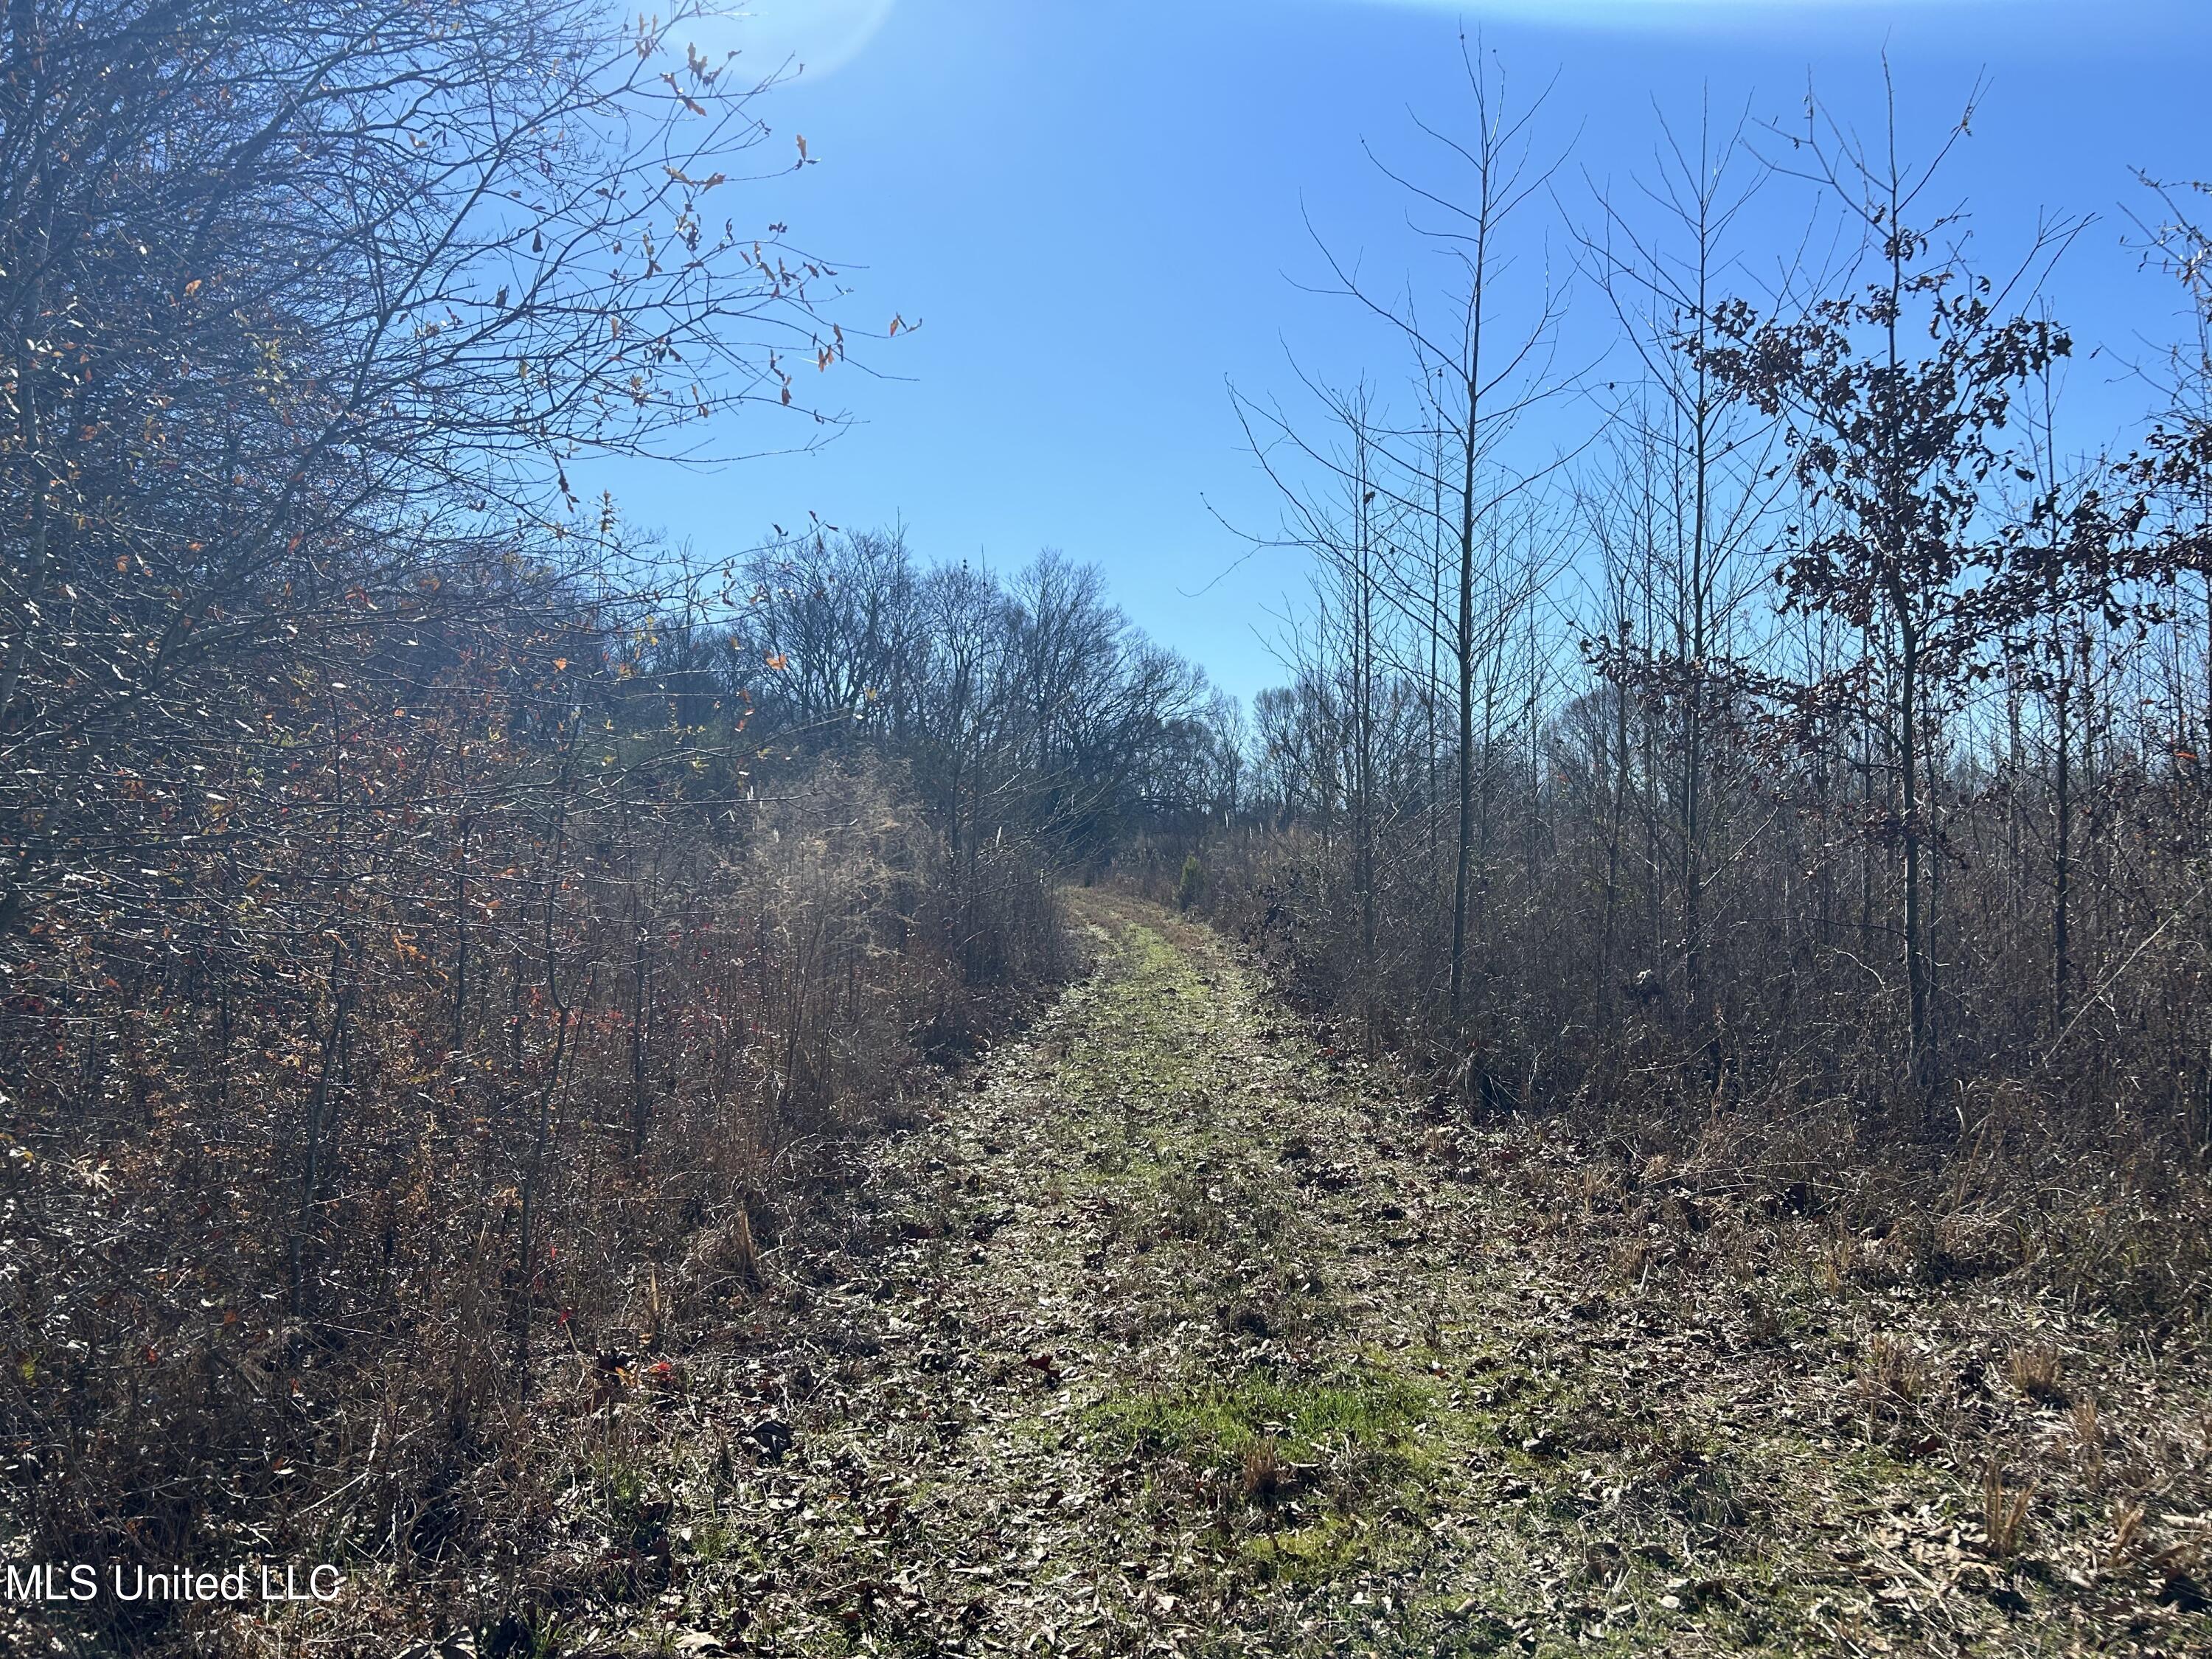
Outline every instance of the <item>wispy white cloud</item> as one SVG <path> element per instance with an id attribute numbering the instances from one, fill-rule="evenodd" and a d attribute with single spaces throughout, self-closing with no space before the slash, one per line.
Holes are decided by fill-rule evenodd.
<path id="1" fill-rule="evenodd" d="M 1754 18 L 1765 21 L 1794 15 L 1808 16 L 1854 13 L 1929 14 L 1987 8 L 1996 0 L 1353 0 L 1358 4 L 1455 14 L 1474 21 L 1488 15 L 1528 21 L 1642 27 L 1740 24 Z"/>

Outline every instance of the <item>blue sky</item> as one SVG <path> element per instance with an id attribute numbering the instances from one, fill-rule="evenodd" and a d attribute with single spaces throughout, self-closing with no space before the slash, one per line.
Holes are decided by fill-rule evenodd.
<path id="1" fill-rule="evenodd" d="M 865 354 L 884 379 L 840 368 L 821 389 L 856 424 L 819 453 L 758 458 L 712 471 L 607 471 L 629 517 L 712 554 L 816 514 L 847 527 L 903 522 L 925 556 L 1016 565 L 1045 545 L 1103 565 L 1126 611 L 1242 696 L 1276 679 L 1266 613 L 1304 582 L 1292 555 L 1250 551 L 1219 520 L 1265 531 L 1275 510 L 1243 443 L 1225 386 L 1291 398 L 1289 351 L 1321 374 L 1395 376 L 1403 357 L 1343 303 L 1299 291 L 1322 274 L 1304 219 L 1389 282 L 1429 268 L 1362 147 L 1417 168 L 1427 153 L 1407 111 L 1448 129 L 1467 117 L 1455 31 L 1479 28 L 1518 88 L 1534 90 L 1555 76 L 1539 144 L 1571 155 L 1559 190 L 1567 212 L 1587 212 L 1585 176 L 1619 182 L 1649 168 L 1660 109 L 1693 124 L 1698 102 L 1787 120 L 1812 82 L 1847 118 L 1873 118 L 1888 49 L 1909 134 L 1938 139 L 1979 73 L 1989 80 L 1972 138 L 1947 176 L 1993 264 L 2049 210 L 2099 214 L 2056 276 L 2051 299 L 2081 337 L 2118 349 L 2073 368 L 2069 394 L 2079 432 L 2124 434 L 2148 398 L 2124 367 L 2173 331 L 2172 296 L 2124 245 L 2134 166 L 2171 177 L 2212 177 L 2212 143 L 2201 110 L 2212 5 L 2165 0 L 2016 3 L 2012 0 L 1505 0 L 1468 7 L 1420 0 L 756 0 L 763 15 L 725 26 L 765 58 L 795 48 L 810 67 L 762 106 L 778 134 L 803 133 L 820 165 L 757 189 L 749 207 L 844 268 L 854 292 L 841 316 L 878 330 L 896 313 L 922 326 Z M 1522 226 L 1524 271 L 1565 258 L 1567 239 L 1548 204 Z M 1778 250 L 1802 222 L 1808 199 L 1788 185 L 1762 194 L 1759 220 Z M 1570 442 L 1593 418 L 1586 405 L 1559 405 L 1538 440 Z M 792 435 L 765 415 L 718 435 L 757 449 Z M 1569 325 L 1597 338 L 1596 301 L 1585 295 Z"/>

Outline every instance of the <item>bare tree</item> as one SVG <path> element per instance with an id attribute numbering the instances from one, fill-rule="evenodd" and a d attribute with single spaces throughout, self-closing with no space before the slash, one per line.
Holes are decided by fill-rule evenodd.
<path id="1" fill-rule="evenodd" d="M 1709 104 L 1700 104 L 1694 142 L 1686 142 L 1662 116 L 1653 176 L 1632 187 L 1630 203 L 1598 191 L 1598 225 L 1579 238 L 1599 290 L 1605 295 L 1638 372 L 1628 393 L 1610 402 L 1608 428 L 1638 434 L 1617 440 L 1609 477 L 1646 507 L 1636 579 L 1659 584 L 1640 635 L 1612 629 L 1599 643 L 1600 655 L 1663 653 L 1684 666 L 1672 736 L 1680 940 L 1686 997 L 1693 1010 L 1705 1006 L 1705 903 L 1711 817 L 1706 659 L 1732 648 L 1728 633 L 1752 586 L 1751 553 L 1776 501 L 1770 462 L 1778 430 L 1716 383 L 1707 356 L 1712 311 L 1724 284 L 1742 277 L 1734 228 L 1769 176 L 1747 149 L 1744 122 L 1716 129 Z M 1636 198 L 1662 222 L 1647 229 Z M 1614 549 L 1615 582 L 1630 574 Z M 1616 623 L 1634 620 L 1616 603 Z"/>

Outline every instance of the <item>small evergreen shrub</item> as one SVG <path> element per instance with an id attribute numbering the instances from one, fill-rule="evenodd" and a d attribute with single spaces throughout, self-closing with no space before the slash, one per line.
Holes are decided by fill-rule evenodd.
<path id="1" fill-rule="evenodd" d="M 1203 899 L 1206 883 L 1205 872 L 1194 853 L 1186 856 L 1175 889 L 1175 901 L 1178 911 L 1187 913 Z"/>

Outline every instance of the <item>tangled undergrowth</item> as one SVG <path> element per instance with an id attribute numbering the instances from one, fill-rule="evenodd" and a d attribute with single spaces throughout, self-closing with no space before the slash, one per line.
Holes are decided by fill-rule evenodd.
<path id="1" fill-rule="evenodd" d="M 842 1202 L 787 1234 L 713 1327 L 611 1371 L 580 1355 L 565 1405 L 520 1462 L 538 1494 L 532 1549 L 494 1562 L 427 1627 L 398 1600 L 202 1626 L 209 1650 L 272 1654 L 317 1638 L 450 1653 L 1753 1653 L 2195 1654 L 2212 1641 L 2212 1388 L 2191 1328 L 2160 1331 L 2003 1276 L 1935 1278 L 1838 1215 L 1768 1194 L 1725 1194 L 1530 1127 L 1457 1122 L 1393 1074 L 1316 1043 L 1218 937 L 1130 900 L 1083 897 L 1102 962 L 1027 1038 L 994 1051 L 905 1132 L 854 1152 Z"/>

